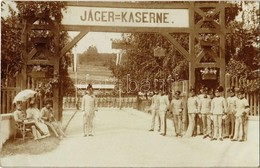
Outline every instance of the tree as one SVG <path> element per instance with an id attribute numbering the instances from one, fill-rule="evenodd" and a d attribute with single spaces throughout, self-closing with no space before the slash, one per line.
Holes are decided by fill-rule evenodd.
<path id="1" fill-rule="evenodd" d="M 17 13 L 9 6 L 8 9 L 10 14 L 7 18 L 1 17 L 1 40 L 2 38 L 1 47 L 1 73 L 2 79 L 1 77 L 1 82 L 3 86 L 6 86 L 11 83 L 9 81 L 13 79 L 13 77 L 17 77 L 16 76 L 21 69 L 23 62 L 21 52 L 21 30 L 12 28 L 19 22 L 19 21 Z"/>
<path id="2" fill-rule="evenodd" d="M 62 17 L 61 9 L 65 9 L 65 2 L 23 2 L 19 1 L 15 4 L 17 4 L 18 13 L 9 7 L 10 15 L 6 19 L 1 16 L 1 22 L 2 28 L 1 32 L 2 42 L 2 55 L 1 59 L 2 73 L 2 78 L 6 79 L 10 76 L 14 76 L 21 72 L 21 68 L 24 63 L 21 53 L 22 53 L 21 42 L 21 29 L 15 29 L 16 25 L 21 24 L 23 19 L 27 19 L 32 18 L 35 16 L 46 15 L 60 24 Z M 74 91 L 73 83 L 68 76 L 67 68 L 70 63 L 69 55 L 63 55 L 60 60 L 60 67 L 59 78 L 60 86 L 64 88 L 64 94 L 69 94 L 73 88 Z M 40 85 L 40 89 L 44 92 L 51 92 L 52 86 L 55 82 L 54 76 Z M 33 37 L 40 36 L 53 38 L 52 32 L 45 30 L 40 31 L 32 30 L 30 33 L 30 38 Z M 60 32 L 59 48 L 63 48 L 68 41 L 68 32 Z M 54 51 L 53 42 L 51 41 L 49 45 L 51 53 L 52 54 L 56 53 Z M 30 43 L 28 47 L 32 48 L 32 43 Z M 44 19 L 38 21 L 44 23 Z"/>
<path id="3" fill-rule="evenodd" d="M 93 44 L 91 47 L 90 45 L 86 51 L 86 54 L 91 56 L 95 56 L 98 55 L 98 51 L 96 47 L 97 46 L 93 46 Z"/>

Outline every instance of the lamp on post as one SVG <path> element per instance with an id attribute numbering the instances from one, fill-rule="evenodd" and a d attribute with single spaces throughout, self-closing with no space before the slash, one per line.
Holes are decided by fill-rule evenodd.
<path id="1" fill-rule="evenodd" d="M 156 60 L 159 65 L 161 66 L 159 61 L 158 63 L 158 61 L 162 60 L 160 59 L 166 56 L 165 52 L 166 54 L 166 50 L 163 48 L 158 46 L 153 50 L 154 53 L 154 57 L 159 58 Z M 161 76 L 161 72 L 160 70 L 160 74 Z M 160 77 L 159 78 L 160 80 Z"/>

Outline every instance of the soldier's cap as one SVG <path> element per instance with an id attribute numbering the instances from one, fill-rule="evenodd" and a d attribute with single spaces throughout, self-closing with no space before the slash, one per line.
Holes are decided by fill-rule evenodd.
<path id="1" fill-rule="evenodd" d="M 195 89 L 193 88 L 192 87 L 189 91 L 192 93 L 195 93 Z"/>
<path id="2" fill-rule="evenodd" d="M 85 89 L 89 90 L 93 89 L 92 84 L 88 84 L 87 88 Z"/>
<path id="3" fill-rule="evenodd" d="M 228 91 L 230 93 L 234 93 L 235 91 L 236 90 L 232 87 L 233 88 L 229 88 Z"/>
<path id="4" fill-rule="evenodd" d="M 241 88 L 238 90 L 238 94 L 244 94 L 245 92 L 243 88 Z"/>
<path id="5" fill-rule="evenodd" d="M 175 94 L 176 95 L 180 95 L 182 93 L 180 91 L 176 91 Z"/>
<path id="6" fill-rule="evenodd" d="M 225 89 L 221 86 L 220 86 L 216 88 L 215 92 L 223 92 L 224 90 Z"/>
<path id="7" fill-rule="evenodd" d="M 203 92 L 208 92 L 208 87 L 204 87 L 203 90 Z"/>

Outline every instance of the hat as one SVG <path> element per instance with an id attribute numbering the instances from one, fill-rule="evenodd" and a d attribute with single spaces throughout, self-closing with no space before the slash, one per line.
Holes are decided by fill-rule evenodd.
<path id="1" fill-rule="evenodd" d="M 228 89 L 229 94 L 230 93 L 234 93 L 235 91 L 234 87 L 232 87 Z"/>
<path id="2" fill-rule="evenodd" d="M 223 92 L 224 90 L 225 89 L 221 86 L 220 86 L 216 88 L 215 92 Z"/>
<path id="3" fill-rule="evenodd" d="M 87 88 L 86 89 L 88 90 L 93 89 L 92 84 L 88 84 Z"/>
<path id="4" fill-rule="evenodd" d="M 245 92 L 243 88 L 241 88 L 238 90 L 238 94 L 244 94 Z"/>
<path id="5" fill-rule="evenodd" d="M 176 95 L 180 95 L 182 93 L 180 91 L 176 91 L 175 94 Z"/>
<path id="6" fill-rule="evenodd" d="M 195 93 L 195 89 L 194 88 L 190 88 L 190 90 L 188 91 Z"/>

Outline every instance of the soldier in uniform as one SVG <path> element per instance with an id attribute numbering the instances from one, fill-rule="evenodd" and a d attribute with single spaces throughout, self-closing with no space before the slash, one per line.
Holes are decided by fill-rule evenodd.
<path id="1" fill-rule="evenodd" d="M 152 100 L 151 106 L 152 116 L 152 120 L 151 129 L 148 131 L 154 131 L 155 123 L 155 119 L 157 115 L 158 121 L 158 127 L 159 125 L 158 131 L 160 131 L 161 127 L 160 123 L 161 124 L 159 113 L 159 107 L 160 103 L 159 98 L 158 91 L 153 92 L 155 93 L 152 97 L 151 102 Z"/>
<path id="2" fill-rule="evenodd" d="M 222 118 L 225 113 L 226 115 L 227 109 L 227 107 L 225 98 L 222 95 L 221 97 L 221 92 L 225 91 L 224 90 L 222 86 L 219 86 L 215 91 L 215 96 L 212 101 L 211 104 L 211 113 L 213 116 L 214 134 L 213 138 L 210 140 L 217 140 L 217 137 L 219 137 L 219 140 L 223 141 L 222 128 Z"/>
<path id="3" fill-rule="evenodd" d="M 95 96 L 93 94 L 93 89 L 92 87 L 88 87 L 87 90 L 87 94 L 83 96 L 82 103 L 82 108 L 81 108 L 83 112 L 83 132 L 84 136 L 93 136 L 93 122 L 95 114 L 95 110 L 96 112 L 97 110 L 95 107 Z"/>
<path id="4" fill-rule="evenodd" d="M 248 113 L 250 109 L 248 100 L 244 97 L 244 90 L 242 89 L 241 88 L 238 92 L 238 98 L 236 102 L 235 119 L 236 117 L 235 124 L 235 131 L 234 136 L 232 140 L 232 141 L 236 141 L 239 140 L 241 142 L 245 140 L 246 138 L 244 134 L 246 134 L 246 131 L 244 129 L 247 118 Z M 243 137 L 244 135 L 244 139 Z"/>
<path id="5" fill-rule="evenodd" d="M 173 116 L 173 121 L 175 129 L 176 137 L 180 136 L 180 137 L 184 136 L 182 135 L 183 133 L 183 129 L 182 116 L 183 106 L 184 106 L 182 98 L 180 96 L 181 92 L 180 91 L 176 91 L 175 93 L 175 97 L 172 100 L 170 106 L 170 111 L 172 112 Z"/>
<path id="6" fill-rule="evenodd" d="M 235 116 L 236 102 L 238 98 L 235 96 L 235 92 L 234 88 L 230 88 L 228 91 L 229 95 L 229 97 L 227 97 L 227 116 L 224 122 L 225 126 L 224 131 L 224 138 L 228 138 L 228 137 L 232 139 L 234 135 L 235 121 Z"/>
<path id="7" fill-rule="evenodd" d="M 200 97 L 199 108 L 200 114 L 202 119 L 203 131 L 203 139 L 208 138 L 206 137 L 211 137 L 211 119 L 210 115 L 211 116 L 210 112 L 211 108 L 211 99 L 208 94 L 208 89 L 206 86 L 203 90 L 203 98 L 202 96 Z"/>
<path id="8" fill-rule="evenodd" d="M 201 113 L 197 113 L 195 117 L 195 134 L 198 135 L 202 135 L 203 133 L 203 124 L 202 117 Z M 204 96 L 205 98 L 205 90 L 206 92 L 208 88 L 207 87 L 203 85 L 200 90 L 200 94 L 197 96 L 200 104 L 201 104 L 201 101 Z"/>
<path id="9" fill-rule="evenodd" d="M 159 114 L 161 123 L 161 127 L 160 134 L 161 135 L 165 136 L 166 134 L 166 113 L 169 107 L 169 101 L 168 97 L 163 90 L 160 90 L 159 93 Z"/>
<path id="10" fill-rule="evenodd" d="M 189 93 L 190 95 L 187 101 L 188 116 L 188 120 L 189 124 L 186 132 L 184 136 L 185 137 L 190 137 L 195 136 L 194 127 L 195 129 L 195 116 L 198 112 L 198 108 L 199 102 L 198 98 L 195 93 L 195 89 L 191 88 Z"/>

